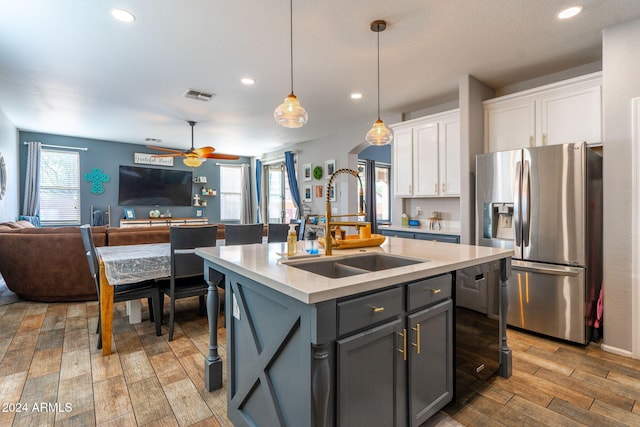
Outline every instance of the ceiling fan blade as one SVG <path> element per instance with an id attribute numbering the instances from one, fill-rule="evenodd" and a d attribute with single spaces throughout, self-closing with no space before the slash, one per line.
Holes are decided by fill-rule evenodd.
<path id="1" fill-rule="evenodd" d="M 238 160 L 240 157 L 236 155 L 223 154 L 215 153 L 210 153 L 203 156 L 201 157 L 208 158 L 216 159 L 233 160 Z"/>
<path id="2" fill-rule="evenodd" d="M 190 151 L 200 157 L 202 157 L 206 155 L 214 152 L 216 150 L 212 147 L 210 146 L 206 146 L 204 147 L 196 148 Z"/>
<path id="3" fill-rule="evenodd" d="M 182 154 L 182 150 L 178 150 L 167 148 L 155 146 L 148 145 L 145 147 L 152 149 L 162 151 Z"/>

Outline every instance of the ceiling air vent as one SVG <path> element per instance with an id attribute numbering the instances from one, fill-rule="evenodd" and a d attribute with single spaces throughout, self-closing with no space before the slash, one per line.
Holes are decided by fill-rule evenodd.
<path id="1" fill-rule="evenodd" d="M 215 95 L 215 94 L 204 92 L 196 90 L 190 89 L 183 95 L 187 98 L 188 98 L 201 101 L 206 102 L 210 101 Z"/>

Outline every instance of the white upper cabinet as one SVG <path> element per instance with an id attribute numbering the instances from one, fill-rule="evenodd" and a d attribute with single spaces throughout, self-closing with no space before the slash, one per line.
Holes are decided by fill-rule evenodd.
<path id="1" fill-rule="evenodd" d="M 400 123 L 391 126 L 394 130 L 393 153 L 394 188 L 394 197 L 431 197 L 460 196 L 460 144 L 459 109 L 444 113 L 423 117 Z"/>
<path id="2" fill-rule="evenodd" d="M 484 102 L 485 116 L 485 152 L 491 152 L 537 146 L 560 144 L 571 142 L 585 141 L 590 144 L 602 143 L 602 73 L 598 72 L 545 86 L 489 100 Z"/>

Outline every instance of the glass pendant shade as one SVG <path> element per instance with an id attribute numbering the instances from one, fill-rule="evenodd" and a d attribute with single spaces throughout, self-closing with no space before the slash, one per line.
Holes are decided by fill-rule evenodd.
<path id="1" fill-rule="evenodd" d="M 195 168 L 201 166 L 203 162 L 203 160 L 198 157 L 196 157 L 188 156 L 183 159 L 183 162 L 186 166 Z"/>
<path id="2" fill-rule="evenodd" d="M 387 127 L 381 119 L 378 119 L 374 124 L 372 128 L 368 131 L 365 138 L 368 143 L 372 145 L 378 146 L 387 145 L 393 141 L 393 134 L 392 130 Z"/>
<path id="3" fill-rule="evenodd" d="M 283 103 L 276 108 L 274 112 L 274 119 L 281 126 L 289 128 L 298 128 L 303 126 L 308 120 L 308 115 L 305 109 L 301 105 L 299 101 L 292 91 L 285 99 Z"/>

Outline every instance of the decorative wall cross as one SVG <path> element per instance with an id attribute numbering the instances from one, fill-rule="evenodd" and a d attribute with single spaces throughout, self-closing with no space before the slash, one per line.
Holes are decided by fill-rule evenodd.
<path id="1" fill-rule="evenodd" d="M 85 181 L 92 182 L 91 192 L 95 194 L 102 194 L 104 191 L 103 183 L 109 182 L 111 177 L 107 174 L 105 174 L 101 168 L 93 168 L 91 172 L 84 175 Z"/>

